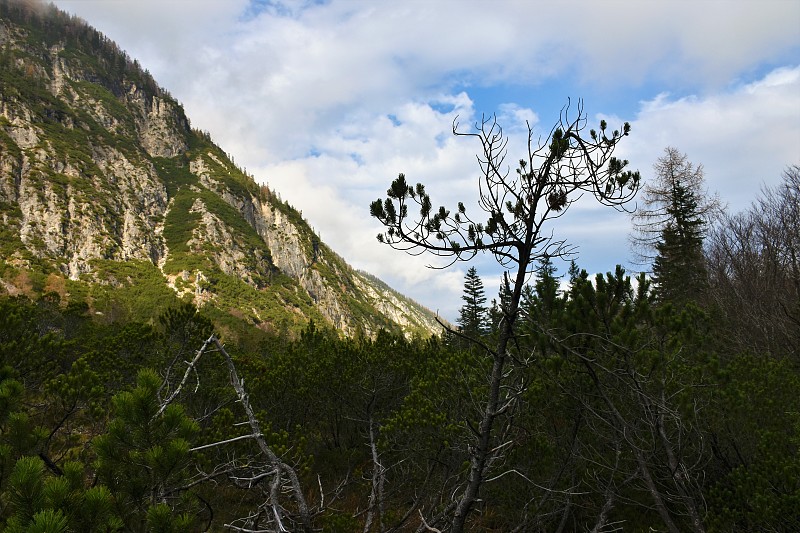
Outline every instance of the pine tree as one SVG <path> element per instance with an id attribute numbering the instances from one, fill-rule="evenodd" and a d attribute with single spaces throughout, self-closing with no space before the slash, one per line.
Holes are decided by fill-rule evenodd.
<path id="1" fill-rule="evenodd" d="M 182 407 L 176 403 L 169 404 L 162 412 L 156 398 L 161 379 L 154 371 L 141 370 L 137 377 L 137 386 L 131 391 L 121 392 L 114 396 L 111 407 L 114 416 L 109 423 L 107 433 L 95 439 L 94 448 L 98 458 L 95 464 L 98 479 L 114 493 L 116 511 L 125 523 L 125 529 L 131 531 L 181 531 L 192 530 L 196 510 L 191 499 L 182 499 L 180 487 L 184 485 L 191 474 L 189 441 L 199 430 L 197 423 L 186 415 Z M 170 517 L 165 525 L 164 516 Z"/>
<path id="2" fill-rule="evenodd" d="M 40 532 L 56 533 L 78 531 L 87 533 L 120 531 L 124 525 L 113 512 L 113 497 L 109 489 L 101 484 L 86 488 L 83 464 L 71 461 L 66 462 L 58 477 L 47 470 L 44 463 L 39 457 L 25 456 L 17 461 L 9 477 L 9 486 L 4 495 L 7 505 L 4 511 L 10 515 L 2 530 L 9 533 Z"/>
<path id="3" fill-rule="evenodd" d="M 558 302 L 559 284 L 558 277 L 555 275 L 557 270 L 550 257 L 545 255 L 539 262 L 540 264 L 537 274 L 537 279 L 534 286 L 537 299 L 539 312 L 544 317 L 549 318 Z"/>
<path id="4" fill-rule="evenodd" d="M 488 311 L 489 322 L 491 331 L 495 333 L 499 332 L 505 319 L 507 320 L 510 316 L 510 301 L 512 297 L 512 292 L 509 279 L 507 273 L 504 273 L 500 286 L 498 294 L 498 299 L 492 299 L 491 305 Z M 522 296 L 519 297 L 521 302 Z"/>
<path id="5" fill-rule="evenodd" d="M 500 302 L 502 318 L 492 347 L 485 346 L 486 363 L 491 362 L 480 399 L 476 396 L 477 411 L 473 414 L 473 445 L 468 446 L 470 457 L 466 479 L 454 476 L 455 486 L 443 489 L 453 500 L 453 505 L 429 525 L 429 529 L 449 518 L 451 533 L 463 533 L 478 501 L 485 508 L 486 502 L 480 490 L 511 449 L 503 440 L 513 421 L 514 406 L 523 395 L 527 380 L 517 379 L 518 369 L 512 368 L 516 338 L 515 324 L 523 289 L 539 258 L 568 256 L 570 248 L 566 240 L 558 237 L 549 225 L 562 218 L 576 200 L 588 193 L 603 205 L 620 207 L 633 198 L 639 188 L 640 174 L 627 169 L 628 161 L 613 156 L 616 145 L 630 133 L 630 124 L 612 132 L 605 120 L 600 121 L 599 130 L 591 129 L 586 133 L 587 118 L 580 100 L 576 108 L 564 107 L 556 124 L 544 140 L 528 126 L 528 152 L 521 158 L 515 174 L 508 171 L 506 160 L 509 141 L 496 119 L 484 117 L 465 132 L 456 121 L 453 126 L 454 135 L 477 140 L 482 148 L 478 158 L 481 169 L 478 206 L 482 213 L 475 215 L 460 201 L 454 211 L 442 205 L 436 210 L 424 184 L 410 185 L 402 172 L 392 183 L 384 199 L 378 198 L 370 204 L 370 212 L 387 230 L 378 235 L 378 241 L 413 254 L 426 252 L 453 261 L 468 261 L 480 254 L 491 253 L 505 272 L 503 287 L 508 290 L 508 299 Z M 520 383 L 520 392 L 511 392 L 514 382 Z"/>
<path id="6" fill-rule="evenodd" d="M 486 334 L 487 330 L 487 314 L 486 299 L 484 287 L 475 267 L 470 267 L 465 276 L 464 291 L 461 299 L 465 302 L 459 312 L 457 323 L 461 328 L 461 332 L 471 337 L 479 337 Z"/>
<path id="7" fill-rule="evenodd" d="M 530 353 L 538 343 L 554 333 L 560 327 L 561 317 L 564 306 L 564 300 L 559 289 L 559 278 L 556 274 L 557 270 L 552 261 L 547 255 L 540 259 L 534 286 L 526 285 L 524 289 L 520 305 L 520 328 L 521 346 Z M 544 350 L 548 343 L 544 342 L 537 348 Z"/>

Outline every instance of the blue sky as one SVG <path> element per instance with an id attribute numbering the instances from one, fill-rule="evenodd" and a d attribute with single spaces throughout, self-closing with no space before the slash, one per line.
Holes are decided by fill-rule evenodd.
<path id="1" fill-rule="evenodd" d="M 459 264 L 443 271 L 425 268 L 434 258 L 408 256 L 376 243 L 375 234 L 381 229 L 368 215 L 369 202 L 382 195 L 399 172 L 426 184 L 436 205 L 475 201 L 477 170 L 474 144 L 449 135 L 455 115 L 465 124 L 485 114 L 497 113 L 511 138 L 509 161 L 518 160 L 526 120 L 540 130 L 549 130 L 566 100 L 582 98 L 591 123 L 606 117 L 613 126 L 629 120 L 633 132 L 618 152 L 649 178 L 654 161 L 671 145 L 705 168 L 707 184 L 734 212 L 746 208 L 764 185 L 776 184 L 787 165 L 800 163 L 800 2 L 789 0 L 560 1 L 388 0 L 273 1 L 215 0 L 55 0 L 56 5 L 87 20 L 139 60 L 183 104 L 194 126 L 211 132 L 212 138 L 260 181 L 266 183 L 302 212 L 325 242 L 356 267 L 370 272 L 449 319 L 456 317 L 467 265 Z M 617 263 L 632 267 L 628 244 L 629 220 L 626 215 L 579 204 L 552 229 L 579 247 L 578 263 L 591 272 L 612 270 Z M 492 298 L 502 273 L 488 256 L 474 262 Z"/>

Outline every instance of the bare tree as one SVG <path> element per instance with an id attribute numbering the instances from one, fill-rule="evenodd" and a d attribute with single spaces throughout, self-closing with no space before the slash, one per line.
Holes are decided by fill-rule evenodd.
<path id="1" fill-rule="evenodd" d="M 586 137 L 587 118 L 580 100 L 573 112 L 569 104 L 562 109 L 559 119 L 545 139 L 537 138 L 528 124 L 528 151 L 512 174 L 506 162 L 508 140 L 495 118 L 484 117 L 469 131 L 460 131 L 458 122 L 454 122 L 453 135 L 476 139 L 482 148 L 477 158 L 481 169 L 478 206 L 488 218 L 485 223 L 473 219 L 461 201 L 454 214 L 443 206 L 436 211 L 423 185 L 410 186 L 402 173 L 392 183 L 385 200 L 378 199 L 371 204 L 371 214 L 388 229 L 377 238 L 393 247 L 414 254 L 428 253 L 449 259 L 451 263 L 470 260 L 479 253 L 491 253 L 506 272 L 511 295 L 504 304 L 496 345 L 484 347 L 491 364 L 486 395 L 476 416 L 478 424 L 465 420 L 473 434 L 473 443 L 469 447 L 470 465 L 466 480 L 461 480 L 453 492 L 452 510 L 424 524 L 431 531 L 440 523 L 449 524 L 450 531 L 461 532 L 480 497 L 480 489 L 511 444 L 501 437 L 509 434 L 510 415 L 526 386 L 517 369 L 525 364 L 508 349 L 515 336 L 515 321 L 523 288 L 541 257 L 568 257 L 576 251 L 565 240 L 556 236 L 551 224 L 565 214 L 571 205 L 585 194 L 592 196 L 603 205 L 620 208 L 634 196 L 639 187 L 639 174 L 625 169 L 629 162 L 612 156 L 617 144 L 631 131 L 628 122 L 619 130 L 608 132 L 606 121 L 601 121 L 599 131 L 591 129 Z M 409 205 L 419 210 L 419 216 L 409 216 Z"/>
<path id="2" fill-rule="evenodd" d="M 174 401 L 186 385 L 192 373 L 197 377 L 195 393 L 200 385 L 195 368 L 203 355 L 213 350 L 219 353 L 225 360 L 231 384 L 247 418 L 245 424 L 250 427 L 250 432 L 233 438 L 192 448 L 193 452 L 224 446 L 243 440 L 255 440 L 262 458 L 257 459 L 234 459 L 227 465 L 217 466 L 211 474 L 202 474 L 194 484 L 225 474 L 238 486 L 251 488 L 268 480 L 267 499 L 258 509 L 246 517 L 224 525 L 234 531 L 268 533 L 290 531 L 286 527 L 290 521 L 295 523 L 294 530 L 310 533 L 312 515 L 301 487 L 296 470 L 275 453 L 266 440 L 244 387 L 244 380 L 240 378 L 233 360 L 213 333 L 195 354 L 192 360 L 186 362 L 187 366 L 183 378 L 168 397 L 162 401 L 156 416 L 164 412 L 170 403 Z M 284 492 L 292 495 L 295 510 L 291 512 L 281 502 Z"/>
<path id="3" fill-rule="evenodd" d="M 784 172 L 783 181 L 778 187 L 764 189 L 760 197 L 747 212 L 724 217 L 710 234 L 706 249 L 712 303 L 729 325 L 725 339 L 738 351 L 769 352 L 776 356 L 793 354 L 796 359 L 800 350 L 800 252 L 800 165 L 793 165 Z"/>

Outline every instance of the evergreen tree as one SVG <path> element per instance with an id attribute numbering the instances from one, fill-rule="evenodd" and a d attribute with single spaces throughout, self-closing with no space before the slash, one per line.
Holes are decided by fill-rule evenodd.
<path id="1" fill-rule="evenodd" d="M 465 275 L 464 292 L 461 298 L 465 303 L 460 309 L 457 323 L 461 328 L 462 333 L 472 337 L 479 337 L 483 335 L 487 332 L 487 314 L 486 299 L 484 287 L 475 267 L 470 267 Z"/>
<path id="2" fill-rule="evenodd" d="M 704 255 L 702 250 L 705 223 L 698 211 L 698 202 L 694 192 L 677 180 L 672 187 L 670 204 L 666 210 L 672 220 L 664 227 L 661 239 L 656 245 L 657 254 L 653 266 L 653 274 L 656 285 L 656 295 L 659 301 L 680 304 L 696 301 L 705 290 L 707 283 Z"/>
<path id="3" fill-rule="evenodd" d="M 540 264 L 534 288 L 537 299 L 539 313 L 544 318 L 549 318 L 554 309 L 558 304 L 559 282 L 556 275 L 557 270 L 550 257 L 545 255 L 539 262 Z"/>
<path id="4" fill-rule="evenodd" d="M 492 299 L 491 305 L 488 311 L 489 320 L 492 332 L 496 333 L 500 331 L 504 318 L 509 316 L 510 302 L 512 295 L 510 284 L 507 273 L 504 273 L 500 286 L 498 294 L 498 299 Z M 522 300 L 522 296 L 520 296 L 520 301 Z"/>
<path id="5" fill-rule="evenodd" d="M 113 495 L 103 484 L 85 488 L 84 465 L 72 461 L 65 463 L 57 477 L 46 470 L 44 462 L 38 457 L 26 456 L 17 461 L 9 478 L 9 486 L 4 495 L 8 505 L 5 510 L 11 515 L 2 530 L 10 533 L 37 532 L 57 533 L 78 532 L 94 533 L 120 531 L 124 525 L 113 512 Z"/>
<path id="6" fill-rule="evenodd" d="M 94 448 L 97 458 L 95 465 L 98 479 L 114 493 L 116 511 L 129 531 L 173 531 L 189 530 L 193 527 L 196 511 L 190 498 L 183 498 L 182 488 L 191 474 L 189 441 L 199 430 L 197 423 L 186 415 L 180 404 L 174 403 L 161 410 L 156 398 L 161 379 L 151 370 L 141 370 L 137 377 L 137 386 L 131 391 L 121 392 L 114 396 L 112 403 L 113 417 L 108 425 L 108 432 L 94 440 Z"/>
<path id="7" fill-rule="evenodd" d="M 544 330 L 549 330 L 557 326 L 558 314 L 563 306 L 563 301 L 560 297 L 559 284 L 559 278 L 555 275 L 557 270 L 550 257 L 546 256 L 540 259 L 536 280 L 533 287 L 526 285 L 523 291 L 520 308 L 522 323 L 522 331 L 526 336 L 534 335 Z"/>
<path id="8" fill-rule="evenodd" d="M 649 266 L 658 254 L 657 245 L 662 239 L 664 230 L 668 224 L 676 222 L 670 208 L 674 205 L 673 195 L 677 182 L 692 192 L 696 204 L 694 209 L 697 217 L 708 223 L 723 211 L 720 200 L 717 194 L 710 195 L 705 189 L 703 165 L 695 165 L 689 161 L 687 155 L 680 153 L 675 147 L 667 147 L 664 151 L 664 155 L 657 160 L 653 167 L 654 173 L 653 179 L 643 187 L 640 206 L 632 215 L 633 229 L 631 244 L 638 263 Z"/>

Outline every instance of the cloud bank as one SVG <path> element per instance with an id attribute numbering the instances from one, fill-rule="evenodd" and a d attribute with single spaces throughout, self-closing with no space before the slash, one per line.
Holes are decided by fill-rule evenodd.
<path id="1" fill-rule="evenodd" d="M 299 209 L 329 245 L 357 267 L 365 269 L 450 319 L 456 316 L 466 265 L 442 271 L 425 268 L 432 258 L 407 256 L 378 244 L 374 237 L 380 228 L 368 217 L 368 203 L 381 195 L 399 172 L 426 184 L 434 202 L 452 206 L 459 199 L 474 201 L 477 170 L 474 145 L 450 135 L 455 117 L 466 126 L 484 113 L 496 113 L 513 139 L 509 160 L 515 162 L 526 122 L 546 132 L 568 97 L 584 96 L 592 122 L 606 116 L 612 124 L 630 120 L 634 131 L 619 152 L 647 176 L 666 146 L 674 146 L 705 167 L 709 188 L 718 191 L 734 210 L 747 206 L 763 184 L 776 183 L 786 165 L 800 162 L 800 3 L 789 1 L 611 2 L 347 1 L 248 1 L 57 0 L 55 5 L 80 16 L 118 42 L 183 103 L 195 127 L 206 130 L 241 165 Z M 558 231 L 580 247 L 580 265 L 602 272 L 627 261 L 627 215 L 593 209 L 587 204 L 559 222 Z M 491 297 L 500 274 L 488 257 L 476 263 Z"/>

